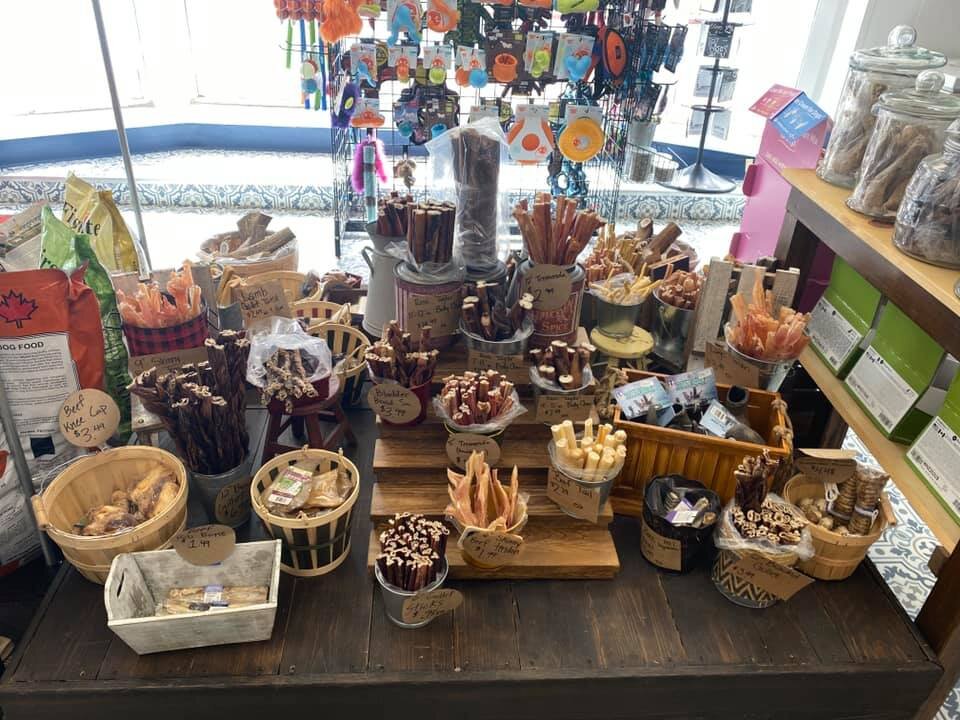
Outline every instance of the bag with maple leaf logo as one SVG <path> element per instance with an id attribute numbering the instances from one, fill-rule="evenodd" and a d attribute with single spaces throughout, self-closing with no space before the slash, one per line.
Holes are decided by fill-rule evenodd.
<path id="1" fill-rule="evenodd" d="M 68 443 L 59 431 L 58 416 L 61 405 L 70 394 L 81 388 L 104 388 L 104 343 L 96 294 L 84 282 L 85 266 L 68 275 L 61 270 L 49 269 L 0 273 L 0 360 L 5 388 L 34 484 L 37 488 L 49 471 L 77 454 L 77 449 Z M 0 447 L 6 447 L 7 440 L 0 438 Z"/>

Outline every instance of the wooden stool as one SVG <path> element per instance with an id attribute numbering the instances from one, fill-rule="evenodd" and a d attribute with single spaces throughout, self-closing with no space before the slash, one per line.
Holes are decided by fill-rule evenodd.
<path id="1" fill-rule="evenodd" d="M 283 404 L 279 402 L 279 409 L 268 406 L 269 418 L 261 463 L 265 463 L 278 454 L 301 448 L 280 443 L 278 438 L 297 420 L 301 420 L 306 428 L 307 443 L 309 447 L 334 451 L 344 435 L 351 445 L 357 442 L 347 417 L 340 405 L 343 383 L 340 374 L 335 374 L 331 377 L 328 398 L 311 403 L 295 406 L 289 415 L 283 408 Z M 324 436 L 321 421 L 334 423 L 335 427 L 328 435 Z"/>
<path id="2" fill-rule="evenodd" d="M 646 366 L 646 357 L 654 347 L 654 340 L 649 332 L 635 325 L 632 335 L 626 338 L 616 338 L 603 334 L 597 327 L 591 331 L 590 336 L 591 343 L 604 355 L 608 358 L 607 367 L 620 367 L 620 360 L 631 361 L 632 365 L 628 362 L 628 368 L 644 370 Z"/>

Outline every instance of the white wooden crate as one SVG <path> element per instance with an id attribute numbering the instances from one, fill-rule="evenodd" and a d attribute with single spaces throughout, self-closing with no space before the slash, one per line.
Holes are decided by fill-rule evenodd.
<path id="1" fill-rule="evenodd" d="M 153 551 L 121 554 L 114 558 L 104 589 L 104 596 L 109 628 L 139 655 L 165 651 L 224 644 L 267 640 L 271 636 L 277 608 L 281 547 L 280 540 L 237 544 L 233 553 L 219 565 L 197 566 L 187 563 L 173 550 Z M 265 585 L 269 587 L 268 602 L 244 607 L 165 616 L 155 616 L 157 604 L 165 598 L 170 588 L 215 585 L 234 586 Z"/>

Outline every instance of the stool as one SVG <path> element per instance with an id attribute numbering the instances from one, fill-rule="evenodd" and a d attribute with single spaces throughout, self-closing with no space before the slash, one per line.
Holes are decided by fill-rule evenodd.
<path id="1" fill-rule="evenodd" d="M 632 365 L 628 364 L 628 368 L 644 370 L 646 366 L 646 357 L 654 347 L 654 340 L 649 332 L 635 325 L 631 337 L 619 338 L 612 337 L 600 332 L 599 328 L 594 328 L 590 334 L 591 343 L 607 358 L 606 366 L 615 368 L 620 366 L 620 360 L 631 361 Z M 600 362 L 596 364 L 604 364 Z"/>
<path id="2" fill-rule="evenodd" d="M 340 405 L 343 383 L 340 373 L 331 376 L 328 396 L 324 399 L 304 404 L 296 404 L 290 414 L 286 412 L 282 402 L 274 401 L 268 405 L 269 419 L 261 463 L 265 463 L 277 454 L 300 449 L 298 446 L 292 446 L 280 443 L 278 438 L 297 420 L 302 421 L 306 429 L 307 443 L 311 448 L 333 450 L 341 443 L 341 439 L 344 435 L 350 444 L 356 444 L 357 440 L 347 417 Z M 321 426 L 321 420 L 334 423 L 336 427 L 325 437 Z"/>

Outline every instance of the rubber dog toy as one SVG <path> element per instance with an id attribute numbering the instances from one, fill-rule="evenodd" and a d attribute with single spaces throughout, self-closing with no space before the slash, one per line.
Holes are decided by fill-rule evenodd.
<path id="1" fill-rule="evenodd" d="M 349 126 L 350 120 L 356 109 L 356 103 L 359 96 L 359 90 L 356 84 L 349 80 L 344 86 L 340 95 L 338 105 L 331 113 L 331 122 L 334 127 L 341 128 L 345 128 Z"/>
<path id="2" fill-rule="evenodd" d="M 557 140 L 557 146 L 560 152 L 564 157 L 573 162 L 585 162 L 596 156 L 602 148 L 605 140 L 604 132 L 596 121 L 587 117 L 578 118 L 567 124 L 560 134 Z"/>
<path id="3" fill-rule="evenodd" d="M 410 67 L 409 58 L 402 56 L 397 59 L 396 68 L 397 80 L 404 83 L 409 81 L 410 75 Z"/>
<path id="4" fill-rule="evenodd" d="M 351 182 L 352 186 L 357 193 L 363 193 L 365 186 L 363 175 L 363 147 L 373 145 L 375 152 L 375 170 L 376 178 L 382 183 L 386 183 L 388 179 L 385 167 L 384 147 L 382 141 L 376 138 L 367 138 L 356 144 L 353 161 L 353 168 L 351 176 Z"/>
<path id="5" fill-rule="evenodd" d="M 533 119 L 528 120 L 521 117 L 511 128 L 506 137 L 508 144 L 510 157 L 519 164 L 538 164 L 544 161 L 554 147 L 554 138 L 549 124 L 545 119 L 537 122 Z"/>
<path id="6" fill-rule="evenodd" d="M 602 45 L 602 61 L 604 70 L 614 80 L 621 79 L 626 69 L 628 58 L 628 51 L 622 35 L 616 30 L 608 28 L 604 31 Z"/>
<path id="7" fill-rule="evenodd" d="M 356 68 L 357 82 L 365 81 L 370 87 L 375 87 L 376 83 L 372 77 L 368 64 L 364 61 L 359 61 Z"/>
<path id="8" fill-rule="evenodd" d="M 388 45 L 397 45 L 400 31 L 405 31 L 410 39 L 416 42 L 420 41 L 419 23 L 414 18 L 414 11 L 408 3 L 402 2 L 395 10 L 391 23 L 390 34 L 387 40 Z"/>
<path id="9" fill-rule="evenodd" d="M 428 79 L 433 83 L 437 85 L 443 84 L 446 79 L 447 71 L 445 66 L 443 56 L 437 55 L 433 60 L 430 68 L 428 72 Z"/>
<path id="10" fill-rule="evenodd" d="M 575 82 L 583 80 L 589 72 L 592 60 L 590 53 L 584 53 L 578 56 L 568 55 L 564 60 L 564 64 L 566 68 L 570 81 Z"/>
<path id="11" fill-rule="evenodd" d="M 431 30 L 437 32 L 448 32 L 455 29 L 459 20 L 460 14 L 456 9 L 456 2 L 452 7 L 442 0 L 430 0 L 427 15 L 427 27 Z"/>
<path id="12" fill-rule="evenodd" d="M 515 57 L 508 53 L 501 53 L 495 57 L 493 69 L 493 76 L 498 82 L 505 83 L 509 83 L 516 79 L 517 75 L 517 61 Z"/>
<path id="13" fill-rule="evenodd" d="M 447 126 L 442 123 L 438 123 L 431 126 L 431 138 L 435 138 L 437 137 L 447 130 Z"/>
<path id="14" fill-rule="evenodd" d="M 599 0 L 556 0 L 556 10 L 562 14 L 584 13 L 596 11 L 599 7 Z"/>
<path id="15" fill-rule="evenodd" d="M 385 116 L 369 107 L 365 107 L 362 111 L 354 113 L 350 120 L 350 126 L 357 128 L 378 128 L 383 126 L 386 120 Z"/>
<path id="16" fill-rule="evenodd" d="M 320 33 L 323 40 L 329 43 L 334 43 L 346 36 L 357 35 L 361 32 L 363 26 L 361 18 L 352 2 L 348 0 L 324 0 L 323 9 L 323 19 L 320 25 Z"/>
<path id="17" fill-rule="evenodd" d="M 470 69 L 464 67 L 460 67 L 455 72 L 455 80 L 458 85 L 462 87 L 467 87 L 470 83 Z"/>
<path id="18" fill-rule="evenodd" d="M 530 75 L 535 78 L 541 77 L 543 73 L 549 69 L 551 60 L 550 51 L 546 49 L 541 49 L 534 52 L 530 71 Z"/>
<path id="19" fill-rule="evenodd" d="M 468 78 L 469 85 L 477 89 L 481 89 L 486 86 L 488 82 L 488 78 L 486 70 L 480 66 L 475 60 L 471 65 L 472 65 Z"/>

